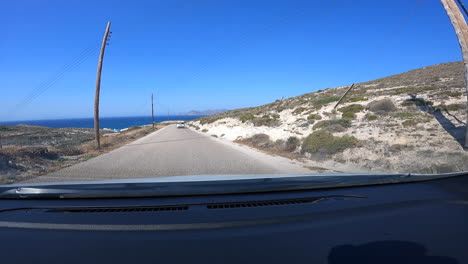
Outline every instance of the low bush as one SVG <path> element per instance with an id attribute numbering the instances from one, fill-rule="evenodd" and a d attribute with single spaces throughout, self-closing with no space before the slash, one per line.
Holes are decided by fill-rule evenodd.
<path id="1" fill-rule="evenodd" d="M 352 127 L 351 126 L 351 121 L 347 119 L 333 119 L 329 120 L 323 120 L 316 123 L 313 127 L 313 129 L 324 129 L 330 132 L 342 132 L 346 130 L 346 128 Z"/>
<path id="2" fill-rule="evenodd" d="M 246 115 L 241 115 L 239 118 L 239 120 L 243 123 L 244 123 L 249 120 L 254 120 L 256 117 L 252 114 L 244 114 Z"/>
<path id="3" fill-rule="evenodd" d="M 263 126 L 272 127 L 279 126 L 281 123 L 279 119 L 279 115 L 277 115 L 273 114 L 272 116 L 268 115 L 265 115 L 259 118 L 256 118 L 250 121 L 252 122 L 254 126 Z"/>
<path id="4" fill-rule="evenodd" d="M 393 112 L 397 110 L 392 100 L 388 98 L 385 98 L 385 99 L 374 101 L 368 104 L 367 108 L 371 111 L 377 113 L 382 113 Z"/>
<path id="5" fill-rule="evenodd" d="M 62 146 L 64 147 L 59 147 L 55 149 L 55 153 L 56 152 L 61 156 L 75 156 L 79 155 L 84 154 L 84 151 L 81 149 L 77 147 L 67 146 Z"/>
<path id="6" fill-rule="evenodd" d="M 307 116 L 307 119 L 310 120 L 319 120 L 323 118 L 318 114 L 309 114 L 311 115 Z"/>
<path id="7" fill-rule="evenodd" d="M 300 145 L 300 140 L 296 137 L 292 136 L 288 138 L 285 144 L 285 150 L 291 152 L 295 151 L 298 146 Z"/>
<path id="8" fill-rule="evenodd" d="M 300 108 L 296 108 L 292 113 L 295 115 L 296 115 L 300 114 L 306 110 L 306 108 L 302 107 L 298 107 Z"/>
<path id="9" fill-rule="evenodd" d="M 367 120 L 371 121 L 376 120 L 379 118 L 377 117 L 379 116 L 372 114 L 367 116 Z"/>
<path id="10" fill-rule="evenodd" d="M 301 152 L 303 153 L 318 154 L 316 153 L 325 154 L 335 154 L 343 151 L 356 145 L 358 141 L 355 137 L 346 135 L 342 137 L 337 137 L 332 135 L 331 133 L 324 130 L 318 130 L 307 136 L 302 145 Z"/>
<path id="11" fill-rule="evenodd" d="M 460 104 L 456 104 L 442 105 L 444 104 L 440 105 L 439 104 L 438 108 L 441 109 L 448 111 L 457 111 L 465 108 L 465 105 Z"/>
<path id="12" fill-rule="evenodd" d="M 351 105 L 339 108 L 338 107 L 338 111 L 345 113 L 346 112 L 352 113 L 356 113 L 361 111 L 365 109 L 364 108 L 362 105 L 358 104 L 351 104 Z"/>
<path id="13" fill-rule="evenodd" d="M 341 98 L 337 96 L 327 96 L 325 97 L 319 98 L 314 101 L 313 104 L 316 105 L 324 105 L 333 102 L 337 101 Z"/>
<path id="14" fill-rule="evenodd" d="M 402 125 L 405 127 L 412 127 L 416 126 L 418 122 L 417 121 L 413 119 L 408 119 L 410 120 L 406 120 L 402 122 Z"/>
<path id="15" fill-rule="evenodd" d="M 249 138 L 238 140 L 242 143 L 253 146 L 259 148 L 266 149 L 271 148 L 275 146 L 275 143 L 269 139 L 271 138 L 266 134 L 260 133 L 262 134 L 256 134 Z"/>
<path id="16" fill-rule="evenodd" d="M 206 133 L 207 131 L 208 133 L 208 129 L 202 129 L 202 132 Z"/>
<path id="17" fill-rule="evenodd" d="M 346 112 L 342 114 L 342 119 L 354 119 L 356 118 L 356 114 L 352 112 Z"/>

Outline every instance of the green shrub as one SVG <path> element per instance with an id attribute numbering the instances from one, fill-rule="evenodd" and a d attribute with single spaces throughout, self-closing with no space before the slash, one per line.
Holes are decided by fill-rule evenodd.
<path id="1" fill-rule="evenodd" d="M 385 98 L 385 99 L 374 101 L 368 104 L 367 108 L 371 111 L 374 112 L 392 112 L 397 110 L 391 99 Z"/>
<path id="2" fill-rule="evenodd" d="M 379 116 L 372 114 L 367 116 L 367 120 L 371 121 L 376 120 L 379 118 L 377 117 Z"/>
<path id="3" fill-rule="evenodd" d="M 264 115 L 264 116 L 260 118 L 256 118 L 250 121 L 252 122 L 254 126 L 263 126 L 272 127 L 280 125 L 280 123 L 279 119 L 272 118 L 268 115 Z"/>
<path id="4" fill-rule="evenodd" d="M 416 126 L 418 122 L 416 120 L 412 119 L 409 119 L 404 121 L 403 120 L 402 125 L 405 127 L 412 127 Z"/>
<path id="5" fill-rule="evenodd" d="M 208 132 L 208 129 L 202 129 L 202 132 L 206 132 L 204 133 Z"/>
<path id="6" fill-rule="evenodd" d="M 365 109 L 364 108 L 362 105 L 358 104 L 354 104 L 344 107 L 338 108 L 338 111 L 343 112 L 356 113 L 361 111 Z"/>
<path id="7" fill-rule="evenodd" d="M 252 114 L 243 114 L 245 115 L 241 115 L 239 118 L 239 120 L 243 123 L 244 123 L 249 120 L 254 120 L 256 117 Z"/>
<path id="8" fill-rule="evenodd" d="M 295 116 L 296 115 L 300 114 L 306 110 L 306 108 L 302 107 L 300 107 L 296 109 L 292 112 Z"/>
<path id="9" fill-rule="evenodd" d="M 317 120 L 321 120 L 323 118 L 318 114 L 311 114 L 306 118 L 309 120 L 313 120 L 313 119 Z"/>
<path id="10" fill-rule="evenodd" d="M 300 142 L 300 140 L 296 137 L 292 136 L 288 138 L 285 144 L 285 150 L 291 152 L 295 151 L 298 146 L 299 146 Z"/>
<path id="11" fill-rule="evenodd" d="M 354 119 L 356 118 L 356 114 L 352 112 L 346 112 L 342 114 L 342 118 L 345 119 Z"/>
<path id="12" fill-rule="evenodd" d="M 316 123 L 313 127 L 313 129 L 324 129 L 330 132 L 341 132 L 347 130 L 345 129 L 351 127 L 351 121 L 347 119 L 332 119 L 330 120 L 323 120 Z"/>
<path id="13" fill-rule="evenodd" d="M 269 136 L 265 134 L 261 133 L 262 134 L 256 134 L 249 138 L 247 138 L 240 140 L 240 142 L 259 148 L 265 149 L 272 148 L 276 145 L 275 144 L 273 141 L 271 141 Z"/>
<path id="14" fill-rule="evenodd" d="M 326 96 L 328 97 L 323 97 L 315 100 L 313 103 L 315 105 L 322 105 L 327 104 L 332 102 L 337 101 L 341 98 L 337 96 Z"/>
<path id="15" fill-rule="evenodd" d="M 465 106 L 461 104 L 457 104 L 443 105 L 443 104 L 438 106 L 439 109 L 443 109 L 449 111 L 457 111 L 463 109 L 464 109 Z"/>
<path id="16" fill-rule="evenodd" d="M 318 153 L 327 154 L 333 154 L 341 152 L 348 148 L 355 146 L 358 141 L 355 137 L 346 135 L 342 137 L 335 137 L 330 133 L 326 131 L 322 130 L 318 130 L 307 136 L 302 145 L 301 152 L 314 154 Z"/>

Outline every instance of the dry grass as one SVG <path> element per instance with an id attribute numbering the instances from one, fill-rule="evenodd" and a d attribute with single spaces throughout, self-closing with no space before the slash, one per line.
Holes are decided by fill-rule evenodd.
<path id="1" fill-rule="evenodd" d="M 4 147 L 0 149 L 0 184 L 8 184 L 21 181 L 53 172 L 89 159 L 116 149 L 165 126 L 163 125 L 157 125 L 154 130 L 150 127 L 134 127 L 125 131 L 118 133 L 105 134 L 101 139 L 101 151 L 97 150 L 96 145 L 94 140 L 86 142 L 76 146 L 58 146 L 52 147 L 42 146 L 38 147 L 24 146 L 14 146 Z"/>
<path id="2" fill-rule="evenodd" d="M 154 130 L 150 127 L 133 127 L 129 129 L 118 134 L 109 134 L 106 136 L 101 137 L 101 149 L 99 152 L 96 147 L 95 141 L 90 141 L 81 145 L 77 149 L 81 151 L 86 155 L 97 155 L 108 152 L 115 149 L 127 144 L 165 126 L 166 125 L 156 125 Z"/>

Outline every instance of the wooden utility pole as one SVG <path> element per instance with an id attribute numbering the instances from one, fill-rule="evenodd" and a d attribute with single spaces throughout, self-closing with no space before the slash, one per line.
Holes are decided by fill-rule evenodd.
<path id="1" fill-rule="evenodd" d="M 458 39 L 461 50 L 464 63 L 465 87 L 467 94 L 467 107 L 466 111 L 467 117 L 467 124 L 465 129 L 465 133 L 464 148 L 468 150 L 468 26 L 465 19 L 458 6 L 453 0 L 441 0 L 441 2 L 444 7 L 451 22 L 453 26 Z"/>
<path id="2" fill-rule="evenodd" d="M 95 97 L 94 108 L 94 124 L 95 130 L 96 146 L 99 151 L 100 149 L 100 133 L 99 128 L 100 130 L 99 119 L 99 105 L 100 87 L 101 79 L 102 65 L 104 56 L 105 48 L 108 43 L 107 44 L 111 23 L 112 22 L 108 22 L 106 28 L 103 38 L 98 62 L 96 81 Z"/>
<path id="3" fill-rule="evenodd" d="M 354 82 L 343 95 L 340 99 L 336 104 L 333 109 L 336 109 L 338 105 L 342 102 L 345 97 L 354 86 Z"/>
<path id="4" fill-rule="evenodd" d="M 153 97 L 153 92 L 151 95 L 151 99 L 152 113 L 152 127 L 154 130 L 154 122 L 155 124 L 154 119 L 154 112 Z"/>

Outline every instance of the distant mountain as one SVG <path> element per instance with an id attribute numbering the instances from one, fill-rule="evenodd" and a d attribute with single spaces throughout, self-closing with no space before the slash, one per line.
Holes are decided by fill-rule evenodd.
<path id="1" fill-rule="evenodd" d="M 199 111 L 193 110 L 185 114 L 188 115 L 212 115 L 222 113 L 230 110 L 224 109 L 214 109 L 216 110 L 211 110 Z"/>

